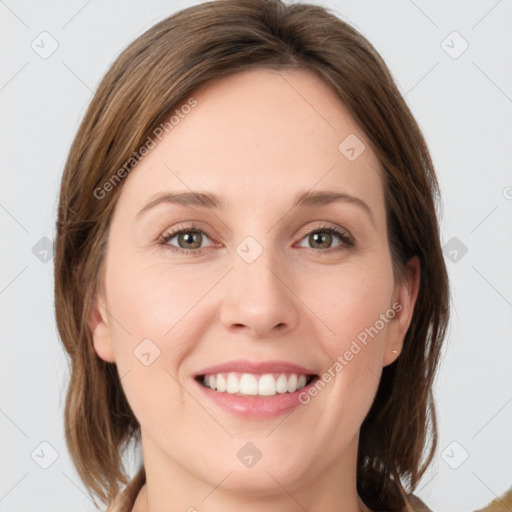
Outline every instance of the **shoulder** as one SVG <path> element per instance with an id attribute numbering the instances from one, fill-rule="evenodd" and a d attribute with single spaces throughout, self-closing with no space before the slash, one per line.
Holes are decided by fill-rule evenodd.
<path id="1" fill-rule="evenodd" d="M 485 507 L 479 509 L 474 512 L 495 512 L 508 510 L 512 510 L 512 487 L 510 487 L 501 497 L 497 497 Z"/>
<path id="2" fill-rule="evenodd" d="M 144 466 L 141 466 L 135 476 L 128 483 L 124 489 L 116 496 L 114 500 L 109 506 L 105 512 L 132 512 L 136 499 L 141 489 L 145 483 L 145 470 Z"/>

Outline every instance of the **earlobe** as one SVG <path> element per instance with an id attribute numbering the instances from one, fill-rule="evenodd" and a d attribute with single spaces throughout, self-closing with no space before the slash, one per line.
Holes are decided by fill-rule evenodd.
<path id="1" fill-rule="evenodd" d="M 100 358 L 107 362 L 115 362 L 115 356 L 109 324 L 103 298 L 100 294 L 95 294 L 89 317 L 89 325 L 91 332 L 95 351 Z"/>
<path id="2" fill-rule="evenodd" d="M 404 281 L 397 286 L 396 299 L 397 307 L 394 308 L 397 313 L 390 323 L 386 340 L 385 352 L 383 359 L 383 366 L 386 366 L 394 362 L 399 356 L 402 350 L 405 337 L 412 320 L 415 306 L 419 291 L 420 279 L 420 262 L 418 256 L 413 256 L 406 265 Z"/>

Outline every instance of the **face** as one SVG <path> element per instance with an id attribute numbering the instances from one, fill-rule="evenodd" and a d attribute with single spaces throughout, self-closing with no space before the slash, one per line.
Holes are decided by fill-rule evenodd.
<path id="1" fill-rule="evenodd" d="M 126 396 L 141 426 L 145 464 L 171 475 L 185 475 L 207 491 L 228 476 L 221 488 L 263 492 L 304 489 L 306 483 L 339 481 L 355 469 L 359 429 L 375 397 L 382 368 L 398 358 L 416 299 L 419 272 L 416 259 L 409 263 L 412 287 L 394 282 L 387 233 L 383 181 L 378 161 L 361 129 L 325 84 L 309 71 L 274 71 L 258 69 L 221 79 L 193 95 L 197 102 L 126 177 L 111 221 L 105 264 L 91 321 L 95 350 L 100 358 L 116 363 Z M 230 373 L 244 381 L 243 395 L 205 389 L 196 377 L 210 367 L 242 360 L 256 363 L 282 361 L 300 366 L 320 378 L 298 392 L 278 392 L 272 397 L 246 396 L 262 374 L 284 374 L 288 387 L 294 371 L 283 367 L 236 367 L 222 373 L 227 387 Z M 193 192 L 213 194 L 222 203 L 201 205 L 199 200 L 172 201 L 169 194 Z M 331 193 L 312 202 L 312 194 Z M 306 192 L 310 201 L 295 202 Z M 262 456 L 252 467 L 249 458 Z"/>

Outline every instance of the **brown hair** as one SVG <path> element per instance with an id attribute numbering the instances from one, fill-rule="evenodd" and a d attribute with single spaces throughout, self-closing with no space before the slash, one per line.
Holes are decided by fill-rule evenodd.
<path id="1" fill-rule="evenodd" d="M 324 7 L 300 3 L 285 5 L 281 0 L 218 0 L 189 7 L 159 22 L 129 45 L 118 57 L 100 83 L 71 146 L 62 178 L 58 211 L 55 264 L 55 310 L 59 333 L 72 365 L 65 407 L 66 444 L 78 473 L 94 501 L 93 494 L 109 504 L 127 481 L 121 458 L 130 440 L 140 439 L 140 426 L 126 400 L 115 364 L 105 362 L 95 353 L 88 321 L 96 287 L 99 283 L 111 215 L 122 188 L 122 180 L 99 200 L 97 192 L 120 168 L 130 169 L 137 164 L 130 158 L 188 96 L 215 79 L 252 68 L 313 70 L 335 92 L 363 130 L 384 171 L 388 234 L 396 282 L 404 280 L 404 264 L 415 254 L 421 263 L 420 286 L 412 321 L 405 338 L 402 352 L 396 361 L 384 369 L 374 403 L 361 427 L 357 471 L 357 490 L 363 501 L 374 510 L 410 510 L 406 491 L 412 492 L 432 459 L 437 445 L 437 424 L 432 388 L 449 317 L 449 284 L 440 242 L 436 208 L 440 200 L 438 183 L 425 140 L 380 55 L 361 34 Z M 430 448 L 426 451 L 428 430 L 432 431 Z"/>

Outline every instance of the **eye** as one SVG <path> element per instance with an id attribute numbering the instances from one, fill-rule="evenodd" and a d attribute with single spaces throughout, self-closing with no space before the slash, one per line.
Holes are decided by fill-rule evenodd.
<path id="1" fill-rule="evenodd" d="M 346 231 L 340 228 L 329 225 L 324 225 L 310 230 L 302 240 L 306 240 L 311 244 L 313 249 L 318 248 L 324 250 L 332 249 L 331 245 L 333 241 L 333 236 L 341 240 L 341 251 L 345 248 L 355 246 L 355 239 Z M 300 246 L 303 247 L 302 243 Z"/>
<path id="2" fill-rule="evenodd" d="M 205 237 L 210 238 L 204 231 L 193 225 L 189 225 L 173 231 L 162 234 L 157 243 L 162 246 L 165 246 L 174 252 L 178 252 L 186 254 L 190 254 L 192 252 L 196 254 L 202 253 L 199 249 L 203 248 L 202 243 Z M 178 247 L 169 243 L 175 239 Z"/>
<path id="3" fill-rule="evenodd" d="M 205 231 L 196 226 L 191 224 L 161 235 L 157 242 L 161 246 L 165 247 L 175 252 L 191 255 L 198 255 L 202 253 L 201 249 L 205 247 L 202 243 L 205 239 L 211 239 L 205 232 Z M 306 240 L 312 245 L 310 249 L 321 249 L 315 252 L 332 252 L 328 249 L 335 249 L 342 250 L 355 246 L 355 240 L 348 232 L 340 228 L 329 225 L 323 225 L 310 230 L 301 240 Z M 342 242 L 336 246 L 331 248 L 333 240 L 337 237 Z M 177 246 L 171 243 L 174 239 Z M 300 247 L 304 247 L 301 242 Z"/>

